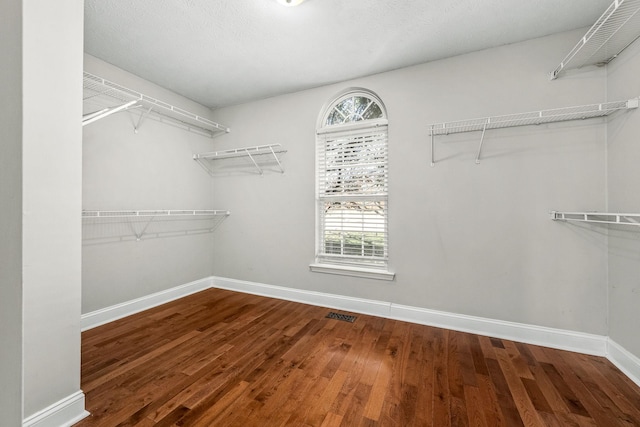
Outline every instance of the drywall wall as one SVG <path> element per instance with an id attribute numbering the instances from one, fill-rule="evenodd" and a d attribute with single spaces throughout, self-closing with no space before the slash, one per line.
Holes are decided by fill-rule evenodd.
<path id="1" fill-rule="evenodd" d="M 81 226 L 78 213 L 81 209 L 81 85 L 83 14 L 83 2 L 68 0 L 55 2 L 36 0 L 21 3 L 23 28 L 22 61 L 22 259 L 23 329 L 23 381 L 24 417 L 28 418 L 55 403 L 79 392 L 80 386 Z"/>
<path id="2" fill-rule="evenodd" d="M 640 230 L 631 227 L 609 226 L 609 337 L 640 359 L 640 336 L 637 331 L 640 320 L 640 235 Z M 640 180 L 640 168 L 638 162 L 640 158 L 640 109 L 633 112 L 616 117 L 609 121 L 607 128 L 608 132 L 607 174 L 608 210 L 614 212 L 640 213 L 640 197 L 637 190 L 637 184 Z M 640 42 L 636 41 L 616 59 L 608 65 L 608 98 L 612 100 L 632 98 L 640 95 Z"/>
<path id="3" fill-rule="evenodd" d="M 134 125 L 138 123 L 137 111 L 117 113 L 83 127 L 83 210 L 224 209 L 213 203 L 211 178 L 192 157 L 195 153 L 214 150 L 213 139 L 147 118 L 141 122 L 138 131 L 134 133 Z M 83 314 L 210 276 L 215 233 L 183 234 L 184 229 L 198 229 L 194 221 L 151 224 L 140 241 L 136 241 L 131 226 L 139 232 L 145 227 L 142 223 L 129 223 L 125 220 L 109 224 L 104 222 L 95 225 L 85 220 L 83 228 Z M 147 95 L 207 117 L 211 113 L 208 109 L 139 78 L 89 55 L 85 55 L 84 66 L 86 71 Z M 160 238 L 154 231 L 162 231 Z"/>
<path id="4" fill-rule="evenodd" d="M 4 422 L 12 426 L 20 425 L 22 421 L 22 243 L 21 231 L 22 211 L 22 163 L 21 159 L 22 133 L 22 43 L 21 10 L 22 2 L 18 0 L 7 0 L 3 4 L 0 15 L 0 55 L 3 59 L 3 65 L 0 69 L 0 119 L 0 196 L 3 211 L 0 217 L 0 334 L 2 341 L 0 357 L 0 413 Z"/>
<path id="5" fill-rule="evenodd" d="M 605 101 L 605 70 L 596 69 L 550 82 L 547 76 L 583 34 L 581 30 L 483 51 L 302 92 L 216 110 L 214 117 L 232 127 L 234 132 L 216 141 L 220 149 L 281 142 L 289 151 L 283 158 L 286 173 L 232 175 L 213 178 L 215 201 L 234 213 L 217 232 L 213 261 L 216 276 L 397 303 L 457 313 L 606 335 L 606 236 L 549 220 L 549 210 L 605 208 L 605 123 L 600 119 L 487 132 L 480 166 L 474 163 L 480 137 L 478 133 L 437 138 L 436 145 L 437 165 L 430 167 L 428 124 L 440 122 L 601 102 Z M 388 282 L 310 272 L 308 265 L 314 261 L 315 208 L 314 199 L 315 140 L 314 129 L 323 105 L 347 87 L 364 87 L 380 95 L 389 113 L 389 202 L 390 266 L 397 276 L 394 282 Z"/>

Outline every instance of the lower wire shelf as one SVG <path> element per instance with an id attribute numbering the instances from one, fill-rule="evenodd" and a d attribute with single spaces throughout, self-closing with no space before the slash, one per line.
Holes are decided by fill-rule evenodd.
<path id="1" fill-rule="evenodd" d="M 105 243 L 117 241 L 135 240 L 139 241 L 144 238 L 177 236 L 182 235 L 208 233 L 213 232 L 230 213 L 226 210 L 181 210 L 82 210 L 83 228 L 83 242 Z"/>
<path id="2" fill-rule="evenodd" d="M 169 216 L 217 216 L 221 215 L 228 216 L 231 212 L 224 210 L 82 210 L 82 218 L 120 218 Z"/>

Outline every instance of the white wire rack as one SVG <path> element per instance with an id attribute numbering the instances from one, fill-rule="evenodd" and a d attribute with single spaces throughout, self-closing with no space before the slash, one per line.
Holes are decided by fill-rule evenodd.
<path id="1" fill-rule="evenodd" d="M 83 115 L 83 126 L 117 112 L 134 108 L 140 109 L 140 116 L 134 128 L 137 132 L 143 120 L 147 117 L 181 127 L 211 137 L 230 132 L 229 128 L 201 116 L 138 92 L 84 71 L 83 86 L 84 91 L 83 100 L 92 102 L 96 105 L 105 106 L 97 111 Z"/>
<path id="2" fill-rule="evenodd" d="M 640 214 L 636 213 L 632 214 L 628 213 L 589 212 L 568 212 L 552 211 L 550 214 L 553 220 L 571 221 L 595 223 L 640 226 Z"/>
<path id="3" fill-rule="evenodd" d="M 104 210 L 85 210 L 81 212 L 83 218 L 120 218 L 143 217 L 159 217 L 163 216 L 167 217 L 186 216 L 217 216 L 222 215 L 226 216 L 230 215 L 230 212 L 225 210 Z"/>
<path id="4" fill-rule="evenodd" d="M 120 241 L 134 238 L 138 240 L 151 236 L 158 237 L 212 232 L 231 212 L 224 210 L 83 210 L 82 214 L 83 222 L 86 227 L 83 227 L 83 240 L 88 240 L 101 242 Z"/>
<path id="5" fill-rule="evenodd" d="M 288 151 L 279 144 L 270 144 L 251 147 L 238 148 L 234 149 L 196 154 L 192 157 L 199 162 L 211 173 L 213 173 L 211 166 L 204 161 L 212 161 L 237 158 L 246 158 L 250 160 L 253 165 L 260 174 L 264 174 L 264 168 L 260 166 L 268 162 L 275 162 L 280 173 L 285 173 L 278 154 L 283 154 Z"/>
<path id="6" fill-rule="evenodd" d="M 513 127 L 545 124 L 565 121 L 586 119 L 607 116 L 618 111 L 639 108 L 639 98 L 634 98 L 629 100 L 576 106 L 514 114 L 479 118 L 459 121 L 448 122 L 429 125 L 431 141 L 431 165 L 435 166 L 434 149 L 434 142 L 435 136 L 481 131 L 481 137 L 475 163 L 480 163 L 480 156 L 486 130 Z"/>
<path id="7" fill-rule="evenodd" d="M 640 0 L 615 0 L 604 13 L 581 39 L 550 75 L 550 79 L 556 79 L 565 69 L 578 68 L 588 65 L 602 65 L 606 64 L 615 58 L 640 36 Z"/>

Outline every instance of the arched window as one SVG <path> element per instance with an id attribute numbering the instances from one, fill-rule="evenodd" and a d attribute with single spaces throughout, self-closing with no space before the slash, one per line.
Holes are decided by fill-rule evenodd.
<path id="1" fill-rule="evenodd" d="M 361 89 L 351 89 L 339 95 L 323 109 L 319 118 L 316 138 L 317 150 L 316 166 L 317 178 L 317 213 L 316 266 L 331 265 L 387 269 L 388 249 L 388 184 L 387 115 L 383 103 L 374 93 Z"/>

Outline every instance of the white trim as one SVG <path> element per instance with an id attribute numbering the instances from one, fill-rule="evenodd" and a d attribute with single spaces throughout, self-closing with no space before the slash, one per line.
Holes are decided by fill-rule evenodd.
<path id="1" fill-rule="evenodd" d="M 619 369 L 636 384 L 640 387 L 640 359 L 618 344 L 609 337 L 607 340 L 607 358 Z"/>
<path id="2" fill-rule="evenodd" d="M 211 278 L 205 278 L 172 288 L 129 301 L 87 313 L 81 315 L 81 329 L 84 331 L 116 320 L 157 306 L 186 296 L 209 288 L 211 287 Z"/>
<path id="3" fill-rule="evenodd" d="M 221 277 L 212 276 L 141 298 L 89 313 L 82 316 L 82 325 L 84 330 L 127 316 L 211 287 L 347 311 L 453 330 L 488 336 L 564 350 L 606 357 L 634 382 L 640 386 L 640 359 L 606 336 L 472 316 L 446 312 L 373 300 L 265 284 Z M 82 408 L 75 410 L 76 422 L 88 415 L 84 410 L 84 394 L 80 391 L 75 394 L 24 420 L 23 427 L 67 426 L 71 424 L 49 424 L 49 416 L 65 410 L 75 404 Z M 65 419 L 73 419 L 73 413 Z M 47 424 L 38 424 L 46 420 Z"/>
<path id="4" fill-rule="evenodd" d="M 385 270 L 370 269 L 358 267 L 344 266 L 332 265 L 326 264 L 314 263 L 309 265 L 310 271 L 315 272 L 348 276 L 390 281 L 394 280 L 396 274 Z"/>
<path id="5" fill-rule="evenodd" d="M 358 133 L 357 131 L 364 129 L 368 129 L 388 127 L 388 120 L 384 117 L 379 119 L 373 119 L 336 125 L 326 126 L 318 129 L 316 133 L 318 136 L 330 134 L 341 133 L 349 134 L 350 133 Z"/>
<path id="6" fill-rule="evenodd" d="M 85 394 L 80 390 L 24 419 L 22 425 L 24 427 L 69 427 L 90 415 L 85 409 Z"/>
<path id="7" fill-rule="evenodd" d="M 291 288 L 277 286 L 226 278 L 216 277 L 212 277 L 212 287 L 280 299 L 290 301 L 360 313 L 383 317 L 388 317 L 390 304 L 385 302 L 344 296 Z"/>
<path id="8" fill-rule="evenodd" d="M 606 355 L 606 336 L 585 333 L 567 330 L 479 317 L 439 311 L 416 307 L 392 304 L 389 318 L 420 324 L 498 338 L 593 355 L 602 356 Z"/>
<path id="9" fill-rule="evenodd" d="M 276 286 L 225 278 L 212 277 L 212 287 L 248 293 L 275 298 L 372 315 L 409 322 L 499 338 L 599 356 L 605 356 L 607 352 L 607 337 L 599 335 L 491 319 L 445 312 L 395 304 L 387 302 L 348 297 L 332 294 Z"/>

